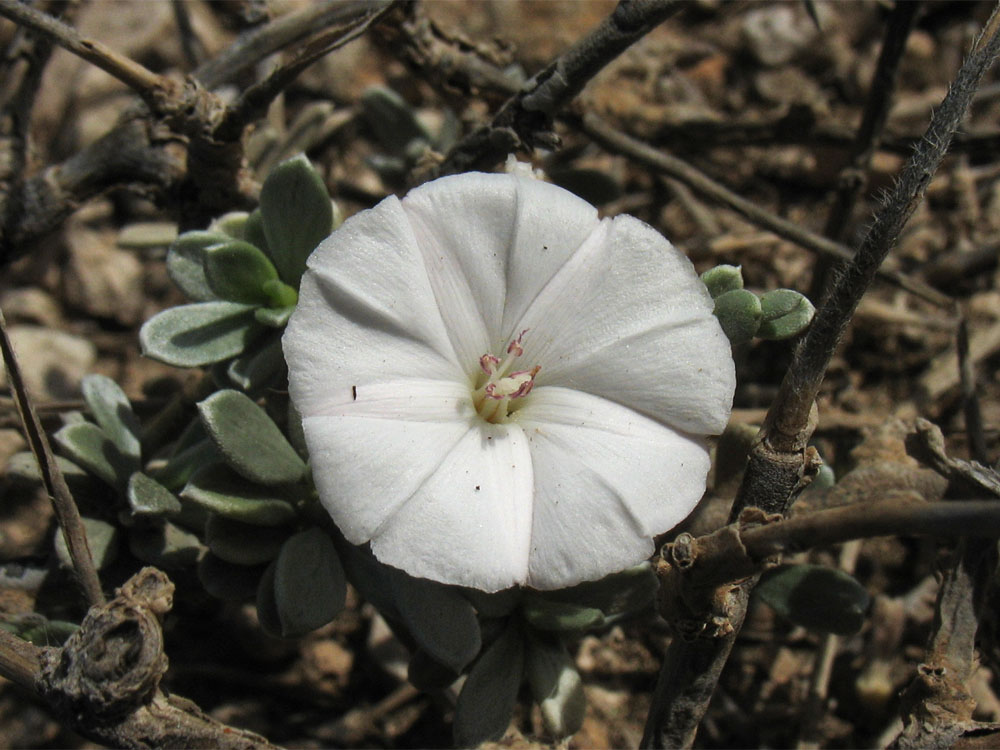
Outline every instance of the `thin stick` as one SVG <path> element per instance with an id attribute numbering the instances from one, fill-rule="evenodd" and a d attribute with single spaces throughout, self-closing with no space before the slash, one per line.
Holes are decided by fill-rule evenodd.
<path id="1" fill-rule="evenodd" d="M 45 487 L 50 497 L 71 558 L 76 576 L 90 606 L 105 604 L 105 599 L 89 547 L 80 514 L 56 461 L 26 389 L 16 356 L 7 333 L 5 317 L 0 311 L 0 347 L 9 376 L 9 380 L 32 452 L 39 466 Z"/>
<path id="2" fill-rule="evenodd" d="M 0 14 L 23 26 L 38 32 L 79 57 L 93 64 L 127 85 L 146 99 L 153 98 L 157 92 L 167 88 L 168 80 L 94 40 L 85 39 L 76 30 L 60 21 L 15 0 L 0 0 Z"/>
<path id="3" fill-rule="evenodd" d="M 624 155 L 647 166 L 677 179 L 708 199 L 721 204 L 735 211 L 752 223 L 805 248 L 839 261 L 849 261 L 854 253 L 846 246 L 815 233 L 778 216 L 743 198 L 684 161 L 650 146 L 620 131 L 595 114 L 588 113 L 581 118 L 565 116 L 561 119 L 576 125 L 584 133 L 610 151 Z M 950 307 L 954 304 L 951 298 L 917 280 L 893 270 L 879 269 L 880 277 L 940 307 Z"/>
<path id="4" fill-rule="evenodd" d="M 0 629 L 0 676 L 37 695 L 36 681 L 40 671 L 39 648 L 7 631 Z"/>

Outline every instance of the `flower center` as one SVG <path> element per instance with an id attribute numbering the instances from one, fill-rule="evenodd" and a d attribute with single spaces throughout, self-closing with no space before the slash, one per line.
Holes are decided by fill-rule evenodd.
<path id="1" fill-rule="evenodd" d="M 520 370 L 511 372 L 517 358 L 523 354 L 522 339 L 527 330 L 523 332 L 508 345 L 506 355 L 503 360 L 491 354 L 484 354 L 480 359 L 480 367 L 485 375 L 485 380 L 480 376 L 479 385 L 472 395 L 475 407 L 480 416 L 487 422 L 498 423 L 506 421 L 511 410 L 515 408 L 514 400 L 525 397 L 531 390 L 534 384 L 534 379 L 541 367 L 536 365 L 531 370 Z"/>

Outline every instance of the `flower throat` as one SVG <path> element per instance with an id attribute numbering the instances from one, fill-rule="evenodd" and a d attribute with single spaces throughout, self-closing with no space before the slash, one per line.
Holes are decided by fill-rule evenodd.
<path id="1" fill-rule="evenodd" d="M 480 367 L 485 376 L 485 380 L 480 376 L 478 386 L 472 395 L 474 406 L 481 417 L 486 421 L 492 423 L 500 423 L 506 421 L 510 412 L 515 408 L 515 399 L 523 398 L 533 389 L 535 375 L 540 371 L 540 366 L 535 366 L 531 369 L 511 372 L 517 358 L 523 354 L 522 339 L 527 330 L 520 332 L 518 337 L 509 343 L 503 361 L 491 354 L 484 354 L 480 359 Z"/>

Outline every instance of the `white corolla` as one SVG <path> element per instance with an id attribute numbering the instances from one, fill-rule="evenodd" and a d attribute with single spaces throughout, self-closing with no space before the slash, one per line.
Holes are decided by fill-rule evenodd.
<path id="1" fill-rule="evenodd" d="M 301 416 L 319 498 L 350 542 L 369 543 L 378 560 L 416 576 L 493 592 L 518 584 L 543 589 L 561 588 L 623 570 L 653 553 L 652 537 L 673 527 L 687 516 L 704 493 L 709 457 L 704 437 L 724 430 L 736 382 L 730 345 L 712 313 L 713 302 L 688 260 L 654 229 L 629 215 L 600 220 L 594 207 L 557 186 L 523 175 L 470 173 L 438 179 L 350 218 L 312 253 L 283 343 L 292 399 Z"/>

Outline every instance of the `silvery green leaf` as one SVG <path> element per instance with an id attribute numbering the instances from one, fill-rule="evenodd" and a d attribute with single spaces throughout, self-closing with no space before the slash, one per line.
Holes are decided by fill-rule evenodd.
<path id="1" fill-rule="evenodd" d="M 569 588 L 552 591 L 541 594 L 530 593 L 531 597 L 539 596 L 549 601 L 566 603 L 580 607 L 592 608 L 601 611 L 606 619 L 642 611 L 653 604 L 659 584 L 652 565 L 647 561 L 595 581 L 588 581 Z"/>
<path id="2" fill-rule="evenodd" d="M 263 289 L 265 282 L 277 281 L 277 271 L 268 257 L 254 245 L 244 241 L 231 240 L 227 242 L 206 248 L 204 252 L 204 264 L 206 278 L 216 296 L 222 299 L 243 304 L 263 305 L 270 303 L 270 297 Z"/>
<path id="3" fill-rule="evenodd" d="M 254 318 L 254 306 L 225 301 L 216 301 L 179 306 L 165 310 L 147 321 L 140 330 L 140 342 L 144 355 L 168 364 L 180 367 L 202 366 L 229 359 L 242 353 L 261 331 Z"/>
<path id="4" fill-rule="evenodd" d="M 260 208 L 268 249 L 283 281 L 296 288 L 306 266 L 306 258 L 319 243 L 331 233 L 333 225 L 333 214 L 329 195 L 322 178 L 305 156 L 301 154 L 277 165 L 265 179 L 260 196 Z"/>
<path id="5" fill-rule="evenodd" d="M 258 565 L 269 562 L 277 556 L 290 530 L 266 526 L 253 525 L 212 514 L 209 518 L 205 528 L 205 541 L 212 553 L 223 561 L 241 565 Z"/>
<path id="6" fill-rule="evenodd" d="M 324 531 L 317 527 L 313 527 L 286 539 L 275 562 L 274 581 L 274 596 L 282 637 L 289 638 L 301 636 L 331 621 L 344 608 L 346 595 L 346 579 L 343 567 L 332 541 Z"/>
<path id="7" fill-rule="evenodd" d="M 220 462 L 222 457 L 212 440 L 205 436 L 203 439 L 175 453 L 159 468 L 153 474 L 154 478 L 170 490 L 177 491 L 183 487 L 194 473 L 204 466 Z"/>
<path id="8" fill-rule="evenodd" d="M 522 602 L 525 620 L 532 626 L 541 630 L 560 631 L 580 631 L 590 628 L 599 627 L 604 624 L 604 616 L 600 609 L 546 599 L 529 591 Z"/>
<path id="9" fill-rule="evenodd" d="M 700 277 L 712 297 L 716 298 L 727 292 L 743 288 L 743 280 L 740 266 L 723 264 L 707 270 Z"/>
<path id="10" fill-rule="evenodd" d="M 250 394 L 257 394 L 274 382 L 285 372 L 286 367 L 281 348 L 281 338 L 278 333 L 264 338 L 251 349 L 233 360 L 228 366 L 227 373 L 229 379 L 244 391 Z"/>
<path id="11" fill-rule="evenodd" d="M 762 316 L 760 299 L 750 291 L 743 289 L 735 289 L 724 293 L 715 299 L 714 313 L 718 319 L 720 324 L 730 341 L 734 345 L 750 341 L 757 332 L 761 322 Z"/>
<path id="12" fill-rule="evenodd" d="M 421 140 L 428 144 L 433 140 L 431 135 L 416 116 L 411 106 L 397 92 L 382 86 L 371 86 L 364 91 L 361 96 L 362 113 L 380 145 L 395 156 L 403 156 L 407 147 L 415 140 Z"/>
<path id="13" fill-rule="evenodd" d="M 263 282 L 261 289 L 267 299 L 266 305 L 271 308 L 278 310 L 286 308 L 294 308 L 298 300 L 298 293 L 294 288 L 276 278 Z"/>
<path id="14" fill-rule="evenodd" d="M 197 574 L 202 585 L 211 596 L 226 601 L 238 601 L 250 598 L 256 594 L 260 581 L 266 570 L 263 566 L 245 566 L 228 563 L 207 552 L 198 562 Z"/>
<path id="15" fill-rule="evenodd" d="M 117 447 L 122 455 L 139 462 L 140 456 L 139 422 L 125 394 L 115 381 L 103 375 L 89 374 L 82 379 L 81 384 L 83 395 L 95 420 L 105 434 Z"/>
<path id="16" fill-rule="evenodd" d="M 179 570 L 194 566 L 205 551 L 205 547 L 195 534 L 169 521 L 151 526 L 135 527 L 129 530 L 128 542 L 131 553 L 137 558 L 145 562 L 167 570 Z"/>
<path id="17" fill-rule="evenodd" d="M 212 221 L 208 228 L 208 232 L 222 233 L 233 239 L 241 240 L 245 240 L 245 229 L 249 214 L 243 211 L 232 211 L 221 216 Z"/>
<path id="18" fill-rule="evenodd" d="M 531 636 L 527 640 L 525 669 L 533 695 L 541 710 L 542 719 L 549 734 L 556 738 L 568 737 L 578 731 L 582 725 L 586 708 L 586 699 L 582 680 L 571 657 L 560 640 Z"/>
<path id="19" fill-rule="evenodd" d="M 171 278 L 186 296 L 195 301 L 208 301 L 217 299 L 209 284 L 204 271 L 204 252 L 207 247 L 230 241 L 230 237 L 220 231 L 194 231 L 182 233 L 171 245 L 166 256 L 166 268 Z"/>
<path id="20" fill-rule="evenodd" d="M 116 488 L 124 489 L 131 474 L 139 468 L 138 461 L 122 454 L 117 447 L 97 425 L 90 423 L 74 423 L 61 428 L 55 435 L 56 442 L 72 461 Z"/>
<path id="21" fill-rule="evenodd" d="M 262 526 L 279 526 L 293 521 L 297 514 L 291 503 L 283 496 L 267 487 L 248 481 L 224 465 L 217 464 L 203 467 L 193 475 L 181 493 L 181 497 L 202 507 L 206 510 L 231 519 Z"/>
<path id="22" fill-rule="evenodd" d="M 424 692 L 436 692 L 446 688 L 458 679 L 459 674 L 431 657 L 423 649 L 417 648 L 412 655 L 408 664 L 407 679 L 415 688 Z"/>
<path id="23" fill-rule="evenodd" d="M 399 615 L 392 591 L 392 580 L 395 570 L 379 562 L 372 554 L 366 545 L 360 546 L 346 544 L 341 547 L 343 556 L 342 561 L 352 585 L 356 588 L 363 598 L 372 604 L 386 619 L 399 620 Z"/>
<path id="24" fill-rule="evenodd" d="M 176 496 L 161 484 L 142 472 L 134 472 L 129 479 L 126 494 L 132 517 L 160 517 L 179 514 L 182 508 L 181 504 Z"/>
<path id="25" fill-rule="evenodd" d="M 765 571 L 753 593 L 778 613 L 795 624 L 816 632 L 829 633 L 845 636 L 857 633 L 863 625 L 870 601 L 869 593 L 858 581 L 844 571 L 819 565 L 784 565 Z"/>
<path id="26" fill-rule="evenodd" d="M 794 337 L 806 329 L 811 322 L 816 309 L 805 296 L 798 292 L 788 289 L 776 289 L 761 296 L 762 321 L 756 335 L 767 340 L 782 340 Z"/>
<path id="27" fill-rule="evenodd" d="M 268 245 L 264 230 L 263 218 L 259 207 L 250 213 L 244 226 L 244 235 L 243 239 L 261 250 L 273 260 L 273 256 Z"/>
<path id="28" fill-rule="evenodd" d="M 198 408 L 207 431 L 228 464 L 247 479 L 267 485 L 298 482 L 305 477 L 307 467 L 269 416 L 247 396 L 234 390 L 223 390 L 198 403 Z"/>
<path id="29" fill-rule="evenodd" d="M 82 521 L 86 538 L 95 565 L 99 570 L 111 563 L 117 555 L 117 529 L 112 525 L 100 519 L 84 517 Z M 57 528 L 54 541 L 56 554 L 61 564 L 66 567 L 72 567 L 72 561 L 62 530 Z"/>
<path id="30" fill-rule="evenodd" d="M 255 310 L 255 319 L 260 325 L 275 328 L 283 328 L 287 323 L 295 307 L 293 305 L 279 308 L 260 307 Z"/>
<path id="31" fill-rule="evenodd" d="M 396 570 L 397 575 L 393 576 L 393 596 L 398 611 L 410 634 L 421 648 L 431 657 L 459 674 L 478 654 L 482 645 L 479 624 L 475 611 L 470 602 L 456 589 L 425 579 L 414 578 Z"/>
<path id="32" fill-rule="evenodd" d="M 476 747 L 486 741 L 497 739 L 503 735 L 510 723 L 524 671 L 524 645 L 521 629 L 515 618 L 510 618 L 506 627 L 499 637 L 485 648 L 482 654 L 474 664 L 464 684 L 456 705 L 453 729 L 455 744 L 460 747 Z"/>

